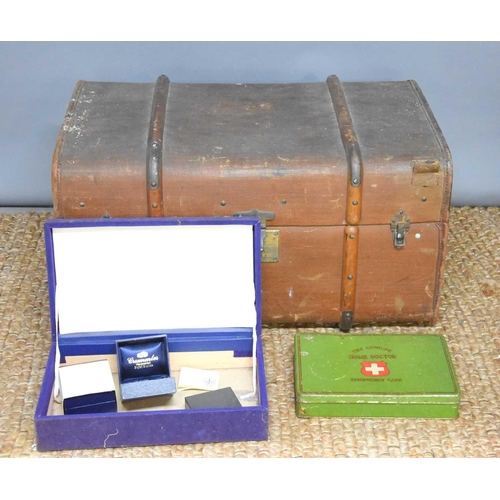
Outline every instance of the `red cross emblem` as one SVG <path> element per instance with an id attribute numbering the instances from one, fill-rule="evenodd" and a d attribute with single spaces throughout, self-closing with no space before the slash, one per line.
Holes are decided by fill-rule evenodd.
<path id="1" fill-rule="evenodd" d="M 386 376 L 390 373 L 387 367 L 387 363 L 383 361 L 378 361 L 376 362 L 361 362 L 362 366 L 361 373 L 366 376 L 375 377 Z"/>

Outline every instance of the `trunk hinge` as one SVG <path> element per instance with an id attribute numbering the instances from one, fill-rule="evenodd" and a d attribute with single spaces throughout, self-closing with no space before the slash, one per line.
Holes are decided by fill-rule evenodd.
<path id="1" fill-rule="evenodd" d="M 409 231 L 411 221 L 407 214 L 401 209 L 393 218 L 390 226 L 393 237 L 394 246 L 397 248 L 403 248 L 406 243 L 406 236 Z"/>

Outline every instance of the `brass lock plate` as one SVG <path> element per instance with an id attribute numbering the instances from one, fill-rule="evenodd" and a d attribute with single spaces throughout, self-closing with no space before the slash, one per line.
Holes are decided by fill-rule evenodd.
<path id="1" fill-rule="evenodd" d="M 279 230 L 273 229 L 266 229 L 263 247 L 261 254 L 261 263 L 274 263 L 279 262 Z"/>
<path id="2" fill-rule="evenodd" d="M 396 214 L 395 214 L 391 222 L 390 228 L 393 235 L 393 240 L 395 248 L 401 248 L 405 247 L 406 243 L 406 236 L 410 229 L 411 222 L 409 217 L 402 209 Z"/>

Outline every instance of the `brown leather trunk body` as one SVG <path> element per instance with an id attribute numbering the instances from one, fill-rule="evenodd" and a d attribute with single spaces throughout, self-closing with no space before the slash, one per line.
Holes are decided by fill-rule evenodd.
<path id="1" fill-rule="evenodd" d="M 269 324 L 340 324 L 345 331 L 354 323 L 433 323 L 437 318 L 444 266 L 452 177 L 451 157 L 446 142 L 418 85 L 412 81 L 369 83 L 342 83 L 334 76 L 325 83 L 282 84 L 189 84 L 171 83 L 161 76 L 156 84 L 79 82 L 71 99 L 55 152 L 53 166 L 53 197 L 56 216 L 66 218 L 176 216 L 228 216 L 255 211 L 265 226 L 262 271 L 264 321 Z"/>

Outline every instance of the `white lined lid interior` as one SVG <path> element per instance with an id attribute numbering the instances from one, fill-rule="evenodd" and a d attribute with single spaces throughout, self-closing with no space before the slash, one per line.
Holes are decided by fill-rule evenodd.
<path id="1" fill-rule="evenodd" d="M 59 334 L 90 332 L 200 328 L 250 327 L 254 329 L 257 321 L 255 303 L 253 240 L 253 226 L 248 224 L 230 225 L 123 226 L 53 228 L 53 238 L 56 281 L 56 300 L 59 323 Z"/>

